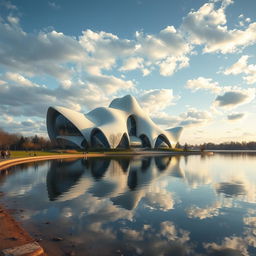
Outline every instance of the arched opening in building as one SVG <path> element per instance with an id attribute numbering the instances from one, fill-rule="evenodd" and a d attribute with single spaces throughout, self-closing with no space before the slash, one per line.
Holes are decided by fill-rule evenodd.
<path id="1" fill-rule="evenodd" d="M 88 149 L 89 147 L 89 145 L 87 141 L 85 140 L 87 139 L 84 139 L 81 144 L 82 148 L 84 149 Z"/>
<path id="2" fill-rule="evenodd" d="M 136 136 L 137 134 L 137 129 L 135 117 L 132 115 L 130 115 L 127 120 L 127 127 L 129 136 Z"/>
<path id="3" fill-rule="evenodd" d="M 109 142 L 108 141 L 102 131 L 98 129 L 94 129 L 91 134 L 91 144 L 92 148 L 110 148 Z"/>
<path id="4" fill-rule="evenodd" d="M 76 126 L 63 115 L 59 112 L 55 110 L 52 111 L 54 111 L 51 118 L 52 119 L 52 123 L 51 127 L 48 127 L 48 130 L 50 130 L 52 135 L 52 139 L 62 148 L 71 149 L 78 149 L 85 148 L 85 150 L 88 146 L 87 142 L 84 138 L 82 134 Z"/>
<path id="5" fill-rule="evenodd" d="M 64 137 L 60 137 L 62 138 L 57 138 L 56 140 L 59 146 L 64 149 L 81 149 L 80 145 Z"/>
<path id="6" fill-rule="evenodd" d="M 159 135 L 155 143 L 155 148 L 171 148 L 171 145 L 168 139 L 162 134 L 160 135 Z"/>
<path id="7" fill-rule="evenodd" d="M 54 126 L 54 131 L 56 135 L 57 136 L 82 136 L 82 135 L 78 129 L 65 117 L 62 114 L 58 113 L 55 119 Z"/>
<path id="8" fill-rule="evenodd" d="M 151 144 L 149 138 L 144 134 L 143 134 L 138 137 L 141 139 L 143 149 L 144 148 L 151 148 Z"/>

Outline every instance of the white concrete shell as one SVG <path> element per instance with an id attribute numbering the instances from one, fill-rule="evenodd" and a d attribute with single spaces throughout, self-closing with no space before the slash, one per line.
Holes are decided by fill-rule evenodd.
<path id="1" fill-rule="evenodd" d="M 62 107 L 49 107 L 47 114 L 47 128 L 49 136 L 52 141 L 62 141 L 62 143 L 72 144 L 82 148 L 98 147 L 97 146 L 109 148 L 125 147 L 129 147 L 134 139 L 137 144 L 140 140 L 143 147 L 148 147 L 152 148 L 166 146 L 171 147 L 175 146 L 180 136 L 183 127 L 177 127 L 170 129 L 164 130 L 158 127 L 151 119 L 148 115 L 139 105 L 136 99 L 132 95 L 128 95 L 121 98 L 114 99 L 108 107 L 101 107 L 93 110 L 86 114 L 81 113 Z"/>

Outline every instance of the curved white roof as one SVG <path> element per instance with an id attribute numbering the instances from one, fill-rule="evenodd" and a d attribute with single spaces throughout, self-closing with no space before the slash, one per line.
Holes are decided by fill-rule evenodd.
<path id="1" fill-rule="evenodd" d="M 145 137 L 153 149 L 159 136 L 169 147 L 175 146 L 180 136 L 183 127 L 177 127 L 165 130 L 161 129 L 153 122 L 149 116 L 140 106 L 135 98 L 129 94 L 123 97 L 114 99 L 110 104 L 109 107 L 100 107 L 93 110 L 86 114 L 84 114 L 62 107 L 49 107 L 47 114 L 47 127 L 49 136 L 51 140 L 62 139 L 73 143 L 82 148 L 84 140 L 86 141 L 86 145 L 90 147 L 92 142 L 92 136 L 96 130 L 101 132 L 105 136 L 110 148 L 115 148 L 119 146 L 122 139 L 126 138 L 129 145 L 130 143 L 130 138 L 127 123 L 129 117 L 132 116 L 136 124 L 136 137 L 141 138 Z M 63 116 L 80 132 L 74 136 L 71 134 L 58 134 L 55 127 L 56 119 L 59 115 Z"/>

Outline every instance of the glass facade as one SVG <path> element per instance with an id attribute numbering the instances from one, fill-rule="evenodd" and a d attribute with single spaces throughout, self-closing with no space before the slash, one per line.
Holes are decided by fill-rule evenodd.
<path id="1" fill-rule="evenodd" d="M 127 127 L 129 136 L 136 136 L 137 131 L 135 130 L 137 130 L 136 127 L 136 122 L 134 117 L 133 116 L 129 116 L 128 120 L 127 121 Z"/>
<path id="2" fill-rule="evenodd" d="M 58 114 L 55 120 L 54 129 L 56 135 L 59 136 L 82 136 L 78 129 L 66 118 L 63 115 L 59 114 Z"/>
<path id="3" fill-rule="evenodd" d="M 145 148 L 151 148 L 151 144 L 147 136 L 143 134 L 143 135 L 140 136 L 140 138 L 142 142 L 142 147 Z"/>
<path id="4" fill-rule="evenodd" d="M 108 142 L 105 136 L 100 130 L 97 129 L 93 131 L 91 137 L 91 144 L 93 148 L 108 148 L 110 147 Z"/>
<path id="5" fill-rule="evenodd" d="M 169 144 L 168 140 L 162 135 L 159 135 L 157 139 L 155 144 L 155 148 L 167 148 L 171 147 Z"/>

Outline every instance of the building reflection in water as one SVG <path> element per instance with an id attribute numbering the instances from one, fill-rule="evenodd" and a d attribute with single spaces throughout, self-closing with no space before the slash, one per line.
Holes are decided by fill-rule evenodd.
<path id="1" fill-rule="evenodd" d="M 81 159 L 74 161 L 65 160 L 52 162 L 47 175 L 47 187 L 49 199 L 52 201 L 64 201 L 76 198 L 87 193 L 99 198 L 108 197 L 114 204 L 126 209 L 130 210 L 136 207 L 141 199 L 145 194 L 145 189 L 162 176 L 163 173 L 177 177 L 183 177 L 183 173 L 179 166 L 179 158 L 177 157 L 158 156 L 154 158 L 150 157 L 136 158 L 118 158 L 114 159 L 106 158 L 95 158 Z"/>
<path id="2" fill-rule="evenodd" d="M 255 234 L 256 222 L 256 176 L 255 172 L 256 156 L 216 155 L 212 157 L 208 156 L 171 157 L 163 156 L 132 158 L 96 158 L 49 161 L 39 165 L 31 164 L 9 169 L 9 174 L 0 178 L 1 191 L 3 191 L 10 209 L 15 208 L 24 209 L 22 221 L 31 233 L 39 233 L 63 237 L 62 247 L 75 250 L 76 255 L 115 255 L 119 252 L 125 255 L 256 255 L 256 238 Z M 51 228 L 42 224 L 50 221 Z"/>

